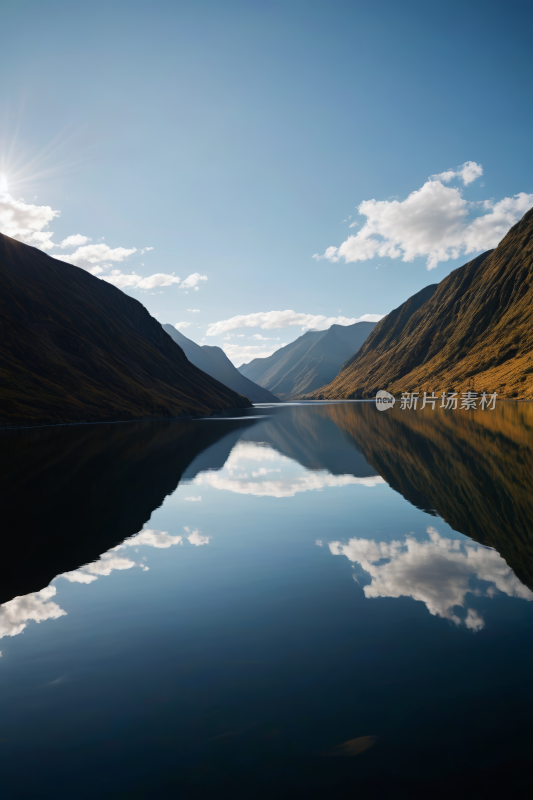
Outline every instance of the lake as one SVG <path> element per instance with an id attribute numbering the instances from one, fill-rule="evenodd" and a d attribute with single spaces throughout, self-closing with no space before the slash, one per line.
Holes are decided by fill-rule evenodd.
<path id="1" fill-rule="evenodd" d="M 412 798 L 485 797 L 493 791 L 517 798 L 531 790 L 533 614 L 533 406 L 526 403 L 501 402 L 494 411 L 377 410 L 372 402 L 266 405 L 219 418 L 69 426 L 0 432 L 4 554 L 0 568 L 0 797 L 5 798 Z"/>

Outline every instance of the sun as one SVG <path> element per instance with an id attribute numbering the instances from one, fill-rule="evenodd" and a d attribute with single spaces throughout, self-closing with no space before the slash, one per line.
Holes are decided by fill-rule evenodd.
<path id="1" fill-rule="evenodd" d="M 6 193 L 8 192 L 9 184 L 6 176 L 2 173 L 0 173 L 0 193 Z"/>

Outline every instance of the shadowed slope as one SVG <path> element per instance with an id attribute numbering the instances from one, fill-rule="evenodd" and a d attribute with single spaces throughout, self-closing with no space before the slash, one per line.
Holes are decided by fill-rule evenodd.
<path id="1" fill-rule="evenodd" d="M 164 324 L 163 328 L 183 350 L 189 361 L 204 372 L 240 394 L 244 395 L 253 403 L 276 403 L 280 400 L 270 392 L 242 375 L 232 363 L 220 347 L 204 345 L 200 346 L 169 324 Z"/>
<path id="2" fill-rule="evenodd" d="M 527 398 L 533 398 L 533 208 L 508 233 L 496 249 L 480 256 L 453 272 L 442 281 L 429 299 L 414 313 L 394 336 L 380 343 L 379 336 L 391 315 L 382 320 L 374 334 L 334 380 L 314 395 L 334 398 L 373 395 L 377 389 L 387 389 L 392 392 L 433 390 L 440 393 L 453 387 L 458 392 L 474 387 L 479 390 L 497 391 L 501 396 Z"/>
<path id="3" fill-rule="evenodd" d="M 0 355 L 0 425 L 29 425 L 84 421 L 105 421 L 153 417 L 173 417 L 189 414 L 207 414 L 215 410 L 250 406 L 249 401 L 206 375 L 188 362 L 183 352 L 141 304 L 115 287 L 83 270 L 52 258 L 41 251 L 0 234 L 0 333 L 2 344 Z"/>

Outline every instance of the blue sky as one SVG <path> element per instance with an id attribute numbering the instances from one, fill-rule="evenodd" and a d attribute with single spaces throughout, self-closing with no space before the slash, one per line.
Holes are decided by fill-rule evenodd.
<path id="1" fill-rule="evenodd" d="M 3 0 L 0 105 L 0 171 L 5 177 L 0 229 L 10 234 L 32 216 L 34 229 L 16 235 L 107 278 L 112 277 L 163 322 L 190 324 L 180 329 L 197 342 L 224 345 L 236 364 L 297 338 L 304 327 L 386 313 L 427 284 L 434 283 L 493 243 L 533 202 L 531 159 L 532 100 L 531 95 L 533 6 L 528 2 L 312 2 L 160 1 L 71 2 Z"/>

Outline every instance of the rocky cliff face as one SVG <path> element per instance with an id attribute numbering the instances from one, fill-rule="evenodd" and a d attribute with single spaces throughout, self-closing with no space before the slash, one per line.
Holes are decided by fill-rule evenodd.
<path id="1" fill-rule="evenodd" d="M 379 389 L 386 389 L 396 394 L 403 391 L 463 391 L 472 387 L 480 391 L 496 391 L 502 397 L 533 398 L 533 208 L 509 232 L 495 250 L 481 255 L 445 278 L 414 313 L 408 314 L 407 306 L 423 293 L 416 295 L 382 320 L 354 358 L 347 362 L 334 380 L 313 394 L 326 398 L 370 397 Z"/>
<path id="2" fill-rule="evenodd" d="M 140 303 L 113 286 L 81 269 L 52 258 L 41 251 L 0 234 L 0 426 L 35 425 L 87 421 L 109 421 L 212 413 L 216 410 L 251 406 L 250 402 L 194 367 L 179 347 Z"/>

